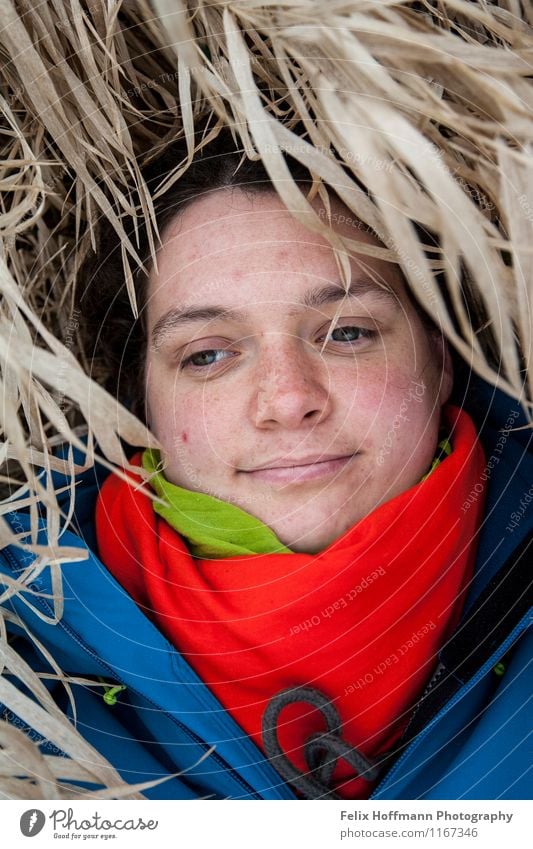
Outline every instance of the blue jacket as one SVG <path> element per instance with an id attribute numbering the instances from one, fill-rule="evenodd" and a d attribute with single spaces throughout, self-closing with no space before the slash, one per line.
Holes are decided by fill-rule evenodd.
<path id="1" fill-rule="evenodd" d="M 529 585 L 533 515 L 533 440 L 528 429 L 511 433 L 507 430 L 524 422 L 518 404 L 477 379 L 469 385 L 469 402 L 462 404 L 476 420 L 487 458 L 487 498 L 485 518 L 480 535 L 476 571 L 459 627 L 440 653 L 436 674 L 415 708 L 408 727 L 371 799 L 518 799 L 531 797 L 531 752 L 527 744 L 531 679 L 526 669 L 533 647 Z M 74 686 L 78 731 L 111 762 L 129 784 L 169 774 L 182 773 L 145 792 L 150 799 L 224 798 L 295 799 L 295 794 L 180 655 L 117 583 L 98 558 L 94 529 L 95 499 L 107 471 L 93 468 L 79 477 L 75 516 L 60 538 L 64 546 L 90 546 L 90 560 L 63 564 L 65 611 L 59 624 L 49 624 L 32 612 L 32 604 L 52 619 L 52 609 L 44 597 L 13 598 L 9 603 L 67 673 L 126 685 L 113 706 L 103 700 L 101 687 Z M 0 572 L 15 577 L 28 564 L 20 550 L 9 546 L 0 553 Z M 14 628 L 18 648 L 36 670 L 49 670 L 45 662 Z M 22 510 L 9 514 L 8 519 L 17 531 L 29 527 L 29 515 Z M 31 586 L 44 593 L 52 592 L 47 569 Z M 57 698 L 67 715 L 71 709 L 63 689 L 57 685 Z M 4 707 L 3 715 L 16 724 L 25 724 Z M 42 752 L 58 754 L 50 742 L 42 741 Z"/>

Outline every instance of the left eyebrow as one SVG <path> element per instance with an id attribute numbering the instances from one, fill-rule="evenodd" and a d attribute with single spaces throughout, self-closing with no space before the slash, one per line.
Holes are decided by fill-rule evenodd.
<path id="1" fill-rule="evenodd" d="M 190 308 L 174 307 L 157 320 L 151 332 L 152 347 L 157 348 L 161 345 L 163 338 L 169 331 L 187 324 L 200 322 L 207 323 L 221 318 L 225 320 L 243 323 L 249 318 L 248 311 L 216 305 L 204 305 Z M 365 295 L 369 294 L 389 304 L 397 304 L 397 297 L 391 289 L 383 287 L 368 279 L 353 280 L 348 290 L 339 284 L 328 284 L 311 290 L 305 293 L 301 303 L 305 307 L 316 308 L 341 301 L 347 298 L 359 298 Z M 290 305 L 289 312 L 294 312 L 294 306 Z"/>
<path id="2" fill-rule="evenodd" d="M 370 294 L 379 299 L 387 302 L 397 304 L 398 298 L 390 288 L 380 286 L 370 279 L 362 278 L 351 282 L 350 286 L 347 290 L 339 284 L 329 284 L 312 290 L 306 293 L 302 302 L 305 306 L 314 308 L 341 301 L 345 298 L 359 298 L 365 295 Z"/>

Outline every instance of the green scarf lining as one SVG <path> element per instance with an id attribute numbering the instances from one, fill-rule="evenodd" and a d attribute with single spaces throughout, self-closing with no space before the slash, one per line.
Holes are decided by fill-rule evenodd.
<path id="1" fill-rule="evenodd" d="M 220 558 L 233 556 L 269 553 L 292 553 L 277 538 L 271 529 L 258 519 L 235 505 L 207 494 L 189 490 L 168 482 L 161 470 L 160 452 L 155 449 L 146 449 L 143 454 L 142 463 L 145 470 L 155 474 L 149 481 L 157 495 L 167 503 L 154 502 L 154 510 L 166 520 L 179 534 L 185 538 L 191 554 L 199 558 Z"/>
<path id="2" fill-rule="evenodd" d="M 258 519 L 235 505 L 212 496 L 180 487 L 167 481 L 163 473 L 159 449 L 146 449 L 142 456 L 142 467 L 152 475 L 149 483 L 163 502 L 154 502 L 154 511 L 164 518 L 186 541 L 191 554 L 196 557 L 209 559 L 243 555 L 274 553 L 292 553 L 290 549 L 282 544 L 270 528 Z M 439 442 L 437 453 L 428 472 L 421 480 L 425 480 L 452 450 L 450 442 L 447 438 Z"/>

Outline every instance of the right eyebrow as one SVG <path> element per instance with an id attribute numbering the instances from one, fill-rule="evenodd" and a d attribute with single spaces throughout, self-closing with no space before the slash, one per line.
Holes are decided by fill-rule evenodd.
<path id="1" fill-rule="evenodd" d="M 153 348 L 158 348 L 161 344 L 166 333 L 176 328 L 192 322 L 201 322 L 205 323 L 223 317 L 229 320 L 244 322 L 247 316 L 246 311 L 214 305 L 208 306 L 187 308 L 177 307 L 172 309 L 159 318 L 152 329 L 151 336 L 151 340 Z"/>

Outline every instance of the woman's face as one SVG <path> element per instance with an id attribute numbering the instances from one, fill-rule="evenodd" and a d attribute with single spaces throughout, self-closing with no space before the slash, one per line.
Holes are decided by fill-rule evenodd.
<path id="1" fill-rule="evenodd" d="M 148 421 L 161 444 L 167 480 L 191 490 L 204 492 L 237 505 L 269 525 L 282 542 L 295 551 L 319 552 L 377 506 L 417 483 L 430 466 L 436 446 L 441 408 L 451 391 L 452 375 L 443 341 L 427 332 L 407 295 L 397 267 L 368 257 L 352 260 L 352 292 L 346 298 L 330 244 L 295 220 L 272 191 L 250 196 L 239 190 L 221 190 L 193 203 L 167 227 L 148 289 L 146 387 Z M 375 237 L 344 222 L 337 232 L 377 245 Z M 333 220 L 341 221 L 347 210 L 332 200 Z"/>

